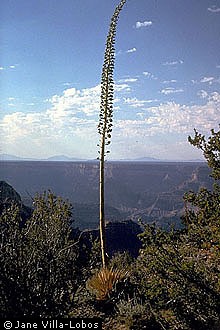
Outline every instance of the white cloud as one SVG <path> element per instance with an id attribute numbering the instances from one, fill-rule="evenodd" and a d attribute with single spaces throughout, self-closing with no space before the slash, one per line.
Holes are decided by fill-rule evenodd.
<path id="1" fill-rule="evenodd" d="M 144 70 L 143 75 L 147 76 L 151 76 L 151 73 L 147 71 L 145 71 Z"/>
<path id="2" fill-rule="evenodd" d="M 119 50 L 115 55 L 117 56 L 125 54 L 130 54 L 135 52 L 138 50 L 134 47 L 125 51 Z"/>
<path id="3" fill-rule="evenodd" d="M 84 89 L 78 90 L 75 88 L 69 88 L 64 91 L 62 96 L 58 95 L 55 95 L 49 100 L 53 107 L 49 110 L 49 114 L 55 118 L 62 118 L 70 115 L 68 114 L 74 115 L 79 113 L 83 113 L 87 116 L 91 116 L 95 114 L 99 110 L 100 92 L 100 86 L 98 86 L 91 88 Z"/>
<path id="4" fill-rule="evenodd" d="M 200 90 L 200 92 L 199 90 L 197 94 L 200 98 L 205 99 L 208 97 L 208 93 L 204 90 Z"/>
<path id="5" fill-rule="evenodd" d="M 127 50 L 126 53 L 132 53 L 137 51 L 138 50 L 134 47 L 132 48 Z"/>
<path id="6" fill-rule="evenodd" d="M 17 154 L 26 150 L 26 156 L 36 157 L 38 152 L 42 157 L 47 156 L 54 148 L 54 153 L 63 153 L 66 149 L 70 155 L 71 148 L 76 148 L 78 157 L 95 157 L 94 152 L 96 152 L 95 148 L 98 140 L 97 125 L 98 117 L 100 106 L 100 84 L 94 87 L 82 89 L 71 88 L 65 89 L 61 95 L 54 95 L 48 100 L 49 106 L 47 110 L 40 112 L 15 112 L 4 116 L 0 123 L 0 129 L 5 141 L 1 141 L 1 148 L 10 153 Z M 130 91 L 129 85 L 125 83 L 121 84 L 115 84 L 115 92 L 119 94 Z M 116 104 L 119 99 L 115 98 Z M 116 109 L 119 107 L 113 107 Z"/>
<path id="7" fill-rule="evenodd" d="M 219 69 L 220 69 L 220 65 L 216 65 L 216 68 Z"/>
<path id="8" fill-rule="evenodd" d="M 178 81 L 174 79 L 170 80 L 166 80 L 162 82 L 164 84 L 175 83 Z"/>
<path id="9" fill-rule="evenodd" d="M 210 8 L 209 6 L 207 10 L 213 13 L 217 13 L 220 12 L 220 7 L 215 6 L 217 5 L 212 5 Z"/>
<path id="10" fill-rule="evenodd" d="M 16 154 L 21 153 L 25 156 L 34 157 L 46 157 L 49 155 L 59 154 L 65 152 L 70 155 L 76 149 L 79 156 L 85 157 L 84 151 L 89 155 L 89 148 L 92 148 L 91 144 L 97 139 L 96 121 L 92 119 L 81 118 L 70 115 L 61 118 L 61 114 L 57 117 L 55 113 L 53 117 L 49 110 L 42 113 L 25 113 L 17 112 L 5 116 L 1 122 L 1 131 L 4 137 L 4 141 L 2 144 L 2 149 L 8 150 L 8 152 Z"/>
<path id="11" fill-rule="evenodd" d="M 1 143 L 2 150 L 16 154 L 23 152 L 23 156 L 35 157 L 39 155 L 43 158 L 51 155 L 63 153 L 71 156 L 95 158 L 97 153 L 96 145 L 99 138 L 97 130 L 100 96 L 100 85 L 91 88 L 81 89 L 71 88 L 65 89 L 61 95 L 55 95 L 50 98 L 50 105 L 46 111 L 29 113 L 16 112 L 4 116 L 0 122 L 2 135 L 5 137 Z M 121 158 L 125 155 L 131 157 L 148 155 L 148 151 L 156 152 L 155 156 L 161 158 L 164 152 L 164 158 L 177 158 L 180 147 L 183 157 L 187 157 L 186 150 L 191 150 L 187 143 L 187 135 L 192 134 L 194 128 L 198 129 L 201 133 L 206 134 L 219 123 L 220 101 L 220 95 L 217 91 L 209 94 L 204 99 L 206 104 L 189 106 L 172 102 L 168 102 L 154 106 L 150 104 L 153 100 L 141 100 L 136 97 L 124 97 L 124 93 L 132 91 L 127 83 L 118 84 L 114 85 L 117 96 L 116 102 L 121 107 L 114 120 L 111 154 L 112 158 Z M 129 119 L 120 119 L 122 115 L 130 115 Z M 131 107 L 130 113 L 121 109 Z M 206 96 L 205 91 L 201 90 L 200 95 Z M 137 147 L 136 140 L 139 143 Z"/>
<path id="12" fill-rule="evenodd" d="M 150 72 L 146 71 L 145 72 L 144 70 L 143 75 L 151 79 L 157 80 L 158 78 Z"/>
<path id="13" fill-rule="evenodd" d="M 118 84 L 115 84 L 114 86 L 115 92 L 130 92 L 131 90 L 130 86 L 126 83 L 122 83 Z"/>
<path id="14" fill-rule="evenodd" d="M 125 104 L 135 108 L 139 108 L 139 107 L 143 108 L 144 107 L 148 104 L 153 102 L 157 100 L 140 100 L 135 97 L 133 98 L 123 98 L 123 100 Z"/>
<path id="15" fill-rule="evenodd" d="M 184 91 L 183 89 L 176 89 L 171 87 L 167 87 L 167 88 L 161 90 L 160 92 L 165 95 L 168 95 L 176 93 L 180 93 Z"/>
<path id="16" fill-rule="evenodd" d="M 66 82 L 61 85 L 66 86 L 68 86 L 66 87 L 71 86 L 71 83 L 67 82 Z"/>
<path id="17" fill-rule="evenodd" d="M 152 25 L 154 23 L 151 21 L 142 21 L 144 22 L 137 21 L 135 27 L 138 29 L 143 27 L 147 27 Z"/>
<path id="18" fill-rule="evenodd" d="M 220 106 L 220 94 L 217 92 L 212 92 L 209 96 L 209 101 L 211 102 L 215 102 L 213 103 L 217 104 L 217 106 Z"/>
<path id="19" fill-rule="evenodd" d="M 0 71 L 2 71 L 8 69 L 14 69 L 19 65 L 17 64 L 13 65 L 11 65 L 6 67 L 0 66 Z"/>
<path id="20" fill-rule="evenodd" d="M 117 134 L 124 138 L 131 136 L 141 140 L 145 137 L 149 136 L 154 136 L 164 134 L 172 134 L 183 135 L 187 139 L 187 134 L 193 134 L 193 129 L 195 128 L 204 133 L 209 133 L 212 128 L 215 128 L 219 121 L 220 101 L 220 94 L 216 92 L 211 94 L 206 104 L 204 105 L 195 105 L 191 106 L 181 105 L 174 102 L 169 102 L 152 107 L 146 108 L 146 112 L 138 112 L 141 118 L 140 120 L 117 120 L 115 125 L 117 128 Z M 134 100 L 134 105 L 136 100 Z"/>
<path id="21" fill-rule="evenodd" d="M 185 62 L 182 60 L 176 60 L 172 61 L 169 61 L 162 63 L 162 65 L 167 66 L 175 66 L 179 64 L 183 64 Z"/>
<path id="22" fill-rule="evenodd" d="M 211 85 L 214 81 L 214 77 L 204 77 L 199 81 L 202 83 L 209 83 Z"/>
<path id="23" fill-rule="evenodd" d="M 135 78 L 126 78 L 118 80 L 119 83 L 132 83 L 137 81 L 139 79 Z"/>

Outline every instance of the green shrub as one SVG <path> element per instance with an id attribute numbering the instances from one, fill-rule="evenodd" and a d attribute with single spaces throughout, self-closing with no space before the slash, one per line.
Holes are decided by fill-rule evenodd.
<path id="1" fill-rule="evenodd" d="M 77 244 L 71 239 L 71 206 L 66 202 L 50 193 L 35 197 L 33 214 L 25 224 L 21 225 L 21 221 L 18 207 L 13 204 L 3 212 L 0 218 L 0 238 L 1 242 L 0 249 L 1 284 L 0 293 L 0 311 L 1 317 L 9 317 L 36 316 L 41 317 L 65 315 L 71 307 L 74 294 L 78 286 L 80 271 L 77 265 L 78 251 Z"/>
<path id="2" fill-rule="evenodd" d="M 204 137 L 196 132 L 195 139 L 189 138 L 190 142 L 203 150 L 209 165 L 213 171 L 212 174 L 215 180 L 212 192 L 203 187 L 198 193 L 190 192 L 184 195 L 186 207 L 185 215 L 183 217 L 184 229 L 180 230 L 171 230 L 167 232 L 154 226 L 146 225 L 144 233 L 141 234 L 142 248 L 137 263 L 137 278 L 139 278 L 140 291 L 144 294 L 145 300 L 150 306 L 158 325 L 165 329 L 217 329 L 220 325 L 220 282 L 219 278 L 220 242 L 220 188 L 218 184 L 220 177 L 219 167 L 220 151 L 220 142 L 219 144 L 220 133 L 211 131 L 212 137 L 209 138 L 207 143 Z"/>

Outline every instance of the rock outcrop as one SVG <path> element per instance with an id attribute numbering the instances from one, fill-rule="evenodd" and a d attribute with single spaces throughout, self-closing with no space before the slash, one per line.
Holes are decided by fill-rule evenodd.
<path id="1" fill-rule="evenodd" d="M 6 182 L 4 181 L 0 181 L 0 214 L 1 214 L 3 210 L 13 203 L 14 203 L 18 206 L 20 210 L 20 214 L 23 221 L 22 222 L 22 223 L 27 220 L 30 216 L 32 212 L 31 208 L 30 208 L 26 206 L 22 203 L 21 196 L 17 193 L 13 187 Z"/>
<path id="2" fill-rule="evenodd" d="M 138 224 L 131 220 L 127 220 L 119 222 L 110 222 L 106 224 L 106 239 L 107 245 L 106 243 L 107 252 L 110 257 L 117 252 L 123 252 L 127 251 L 131 256 L 136 257 L 138 256 L 139 249 L 141 248 L 141 242 L 138 236 L 142 231 L 141 227 Z M 89 230 L 83 231 L 82 236 L 82 242 L 86 244 L 90 243 L 99 237 L 99 229 L 95 230 Z"/>

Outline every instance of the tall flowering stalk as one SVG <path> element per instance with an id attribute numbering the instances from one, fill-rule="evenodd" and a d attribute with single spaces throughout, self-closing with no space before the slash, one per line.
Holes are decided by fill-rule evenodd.
<path id="1" fill-rule="evenodd" d="M 98 128 L 98 132 L 100 135 L 100 144 L 98 145 L 100 148 L 99 152 L 100 170 L 100 236 L 101 246 L 102 262 L 104 269 L 107 263 L 106 248 L 105 221 L 105 212 L 104 189 L 104 174 L 105 166 L 104 168 L 105 157 L 109 150 L 106 151 L 106 146 L 110 145 L 111 139 L 111 135 L 113 123 L 113 110 L 114 88 L 114 82 L 113 77 L 115 58 L 115 41 L 116 29 L 119 16 L 121 10 L 126 2 L 126 0 L 121 0 L 115 10 L 111 20 L 105 48 L 104 61 L 102 69 L 101 86 L 101 96 L 100 111 Z"/>

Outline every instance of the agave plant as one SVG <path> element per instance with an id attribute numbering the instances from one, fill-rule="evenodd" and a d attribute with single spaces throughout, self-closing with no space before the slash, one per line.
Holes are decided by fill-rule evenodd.
<path id="1" fill-rule="evenodd" d="M 114 87 L 113 75 L 115 58 L 115 47 L 114 49 L 115 41 L 116 29 L 119 16 L 121 10 L 126 2 L 126 0 L 121 0 L 115 10 L 113 15 L 111 19 L 109 30 L 106 43 L 106 47 L 104 57 L 104 61 L 102 70 L 101 85 L 101 96 L 100 111 L 98 128 L 98 132 L 100 135 L 100 144 L 98 145 L 100 148 L 99 152 L 100 168 L 100 236 L 101 246 L 102 262 L 104 268 L 107 262 L 106 253 L 105 221 L 104 198 L 104 163 L 106 154 L 110 152 L 105 150 L 108 145 L 110 144 L 112 128 L 113 107 Z"/>
<path id="2" fill-rule="evenodd" d="M 110 268 L 109 270 L 106 266 L 105 268 L 103 268 L 94 275 L 93 274 L 92 278 L 87 281 L 87 286 L 88 290 L 94 294 L 95 294 L 97 300 L 104 300 L 108 299 L 112 291 L 117 283 L 121 281 L 128 276 L 128 271 L 127 271 L 123 269 L 116 269 Z"/>

